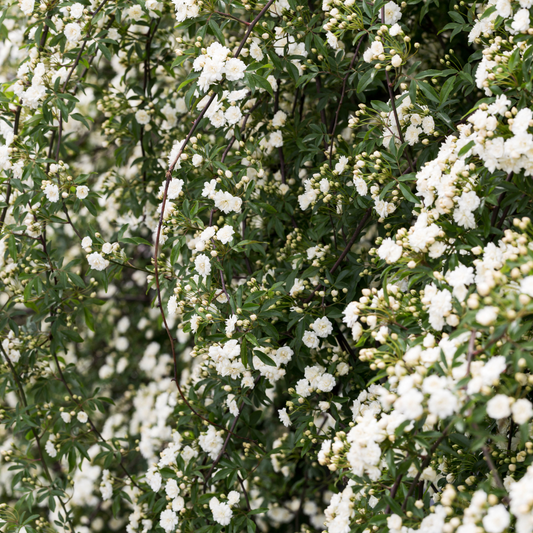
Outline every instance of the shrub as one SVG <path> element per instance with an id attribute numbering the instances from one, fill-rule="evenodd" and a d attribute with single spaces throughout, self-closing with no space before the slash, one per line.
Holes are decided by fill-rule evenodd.
<path id="1" fill-rule="evenodd" d="M 357 0 L 238 2 L 183 0 L 21 1 L 4 4 L 0 18 L 0 168 L 1 400 L 0 524 L 5 532 L 67 531 L 187 532 L 324 531 L 331 533 L 474 533 L 533 532 L 532 402 L 533 231 L 530 220 L 533 170 L 532 39 L 530 0 L 445 4 L 437 0 L 393 2 Z"/>

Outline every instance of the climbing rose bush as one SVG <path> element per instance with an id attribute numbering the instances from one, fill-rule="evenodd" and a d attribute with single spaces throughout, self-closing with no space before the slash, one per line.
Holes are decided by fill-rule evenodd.
<path id="1" fill-rule="evenodd" d="M 492 0 L 469 2 L 354 0 L 239 0 L 128 0 L 4 0 L 0 16 L 0 526 L 5 533 L 223 533 L 285 532 L 292 533 L 533 533 L 533 225 L 533 33 L 531 0 Z"/>

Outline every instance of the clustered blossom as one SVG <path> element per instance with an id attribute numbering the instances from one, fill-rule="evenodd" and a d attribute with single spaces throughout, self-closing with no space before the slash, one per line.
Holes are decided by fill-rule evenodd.
<path id="1" fill-rule="evenodd" d="M 214 41 L 207 49 L 205 53 L 197 57 L 193 64 L 194 71 L 202 73 L 198 79 L 198 85 L 201 91 L 206 92 L 212 84 L 222 81 L 223 75 L 227 81 L 238 81 L 244 78 L 244 73 L 246 69 L 245 63 L 240 59 L 233 57 L 229 57 L 231 53 L 230 49 Z"/>

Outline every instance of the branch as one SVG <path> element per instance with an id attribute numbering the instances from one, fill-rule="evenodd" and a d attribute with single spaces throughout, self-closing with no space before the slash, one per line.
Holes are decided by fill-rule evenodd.
<path id="1" fill-rule="evenodd" d="M 369 207 L 365 213 L 365 214 L 352 235 L 341 255 L 333 266 L 330 270 L 330 274 L 333 274 L 346 256 L 349 252 L 352 246 L 357 238 L 361 232 L 364 226 L 370 217 L 372 211 L 372 207 Z"/>
<path id="2" fill-rule="evenodd" d="M 467 377 L 470 373 L 470 368 L 472 359 L 475 352 L 474 351 L 475 346 L 476 330 L 472 330 L 470 338 L 468 347 L 467 364 L 466 374 L 465 377 Z"/>
<path id="3" fill-rule="evenodd" d="M 494 463 L 490 454 L 490 451 L 485 444 L 482 448 L 483 454 L 488 465 L 493 475 L 498 488 L 505 490 L 505 488 Z"/>
<path id="4" fill-rule="evenodd" d="M 167 322 L 162 301 L 158 261 L 161 230 L 170 181 L 172 177 L 172 173 L 184 150 L 188 144 L 196 129 L 208 109 L 216 97 L 214 92 L 192 125 L 190 130 L 179 152 L 170 164 L 166 174 L 166 180 L 161 207 L 161 211 L 156 234 L 154 254 L 154 269 L 159 306 L 165 328 L 170 342 L 174 366 L 174 379 L 180 395 L 183 400 L 192 412 L 208 423 L 215 426 L 228 431 L 225 427 L 217 425 L 202 416 L 194 410 L 186 398 L 179 384 L 177 369 L 177 355 L 175 350 L 174 341 Z M 250 24 L 239 46 L 234 55 L 235 59 L 239 56 L 253 29 L 275 0 L 269 0 L 268 2 Z M 233 434 L 230 430 L 229 434 Z"/>
<path id="5" fill-rule="evenodd" d="M 389 74 L 387 70 L 385 70 L 387 86 L 391 103 L 392 108 L 401 143 L 405 143 L 398 115 L 395 101 L 395 97 L 393 89 L 393 85 L 391 84 Z M 415 172 L 412 162 L 407 150 L 406 149 L 405 153 L 408 163 L 411 172 Z M 384 6 L 381 9 L 381 22 L 384 23 Z"/>
<path id="6" fill-rule="evenodd" d="M 57 367 L 59 373 L 60 379 L 63 383 L 72 401 L 77 405 L 79 409 L 82 409 L 82 406 L 74 396 L 72 391 L 66 380 L 62 370 L 55 350 L 51 350 L 51 352 Z M 107 444 L 106 440 L 100 433 L 87 413 L 88 421 L 93 431 L 96 435 L 102 442 Z M 122 463 L 122 454 L 119 464 L 124 473 L 136 487 L 140 489 L 139 485 L 135 481 L 126 469 Z"/>
<path id="7" fill-rule="evenodd" d="M 448 432 L 453 425 L 453 421 L 448 424 L 448 426 L 444 430 L 440 437 L 438 438 L 430 449 L 428 453 L 425 457 L 423 461 L 420 469 L 412 482 L 406 495 L 402 507 L 402 511 L 405 511 L 409 498 L 412 494 L 417 485 L 423 471 L 429 464 L 431 460 L 432 455 L 446 436 Z"/>
<path id="8" fill-rule="evenodd" d="M 5 220 L 9 206 L 9 204 L 12 188 L 10 181 L 7 182 L 5 201 L 6 205 L 2 211 L 0 218 L 0 230 L 1 230 Z M 20 117 L 22 106 L 19 104 L 15 113 L 14 127 L 13 130 L 14 136 L 18 135 L 18 131 L 19 127 Z"/>
<path id="9" fill-rule="evenodd" d="M 369 207 L 351 237 L 341 255 L 333 266 L 330 270 L 330 274 L 333 274 L 346 256 L 349 252 L 352 246 L 357 238 L 361 232 L 364 226 L 370 217 L 372 211 L 372 207 Z M 304 300 L 304 303 L 309 303 L 313 297 L 315 293 L 319 290 L 322 284 L 318 284 L 313 290 L 310 296 Z"/>
<path id="10" fill-rule="evenodd" d="M 5 358 L 12 373 L 18 389 L 21 402 L 27 410 L 27 401 L 24 390 L 12 362 L 1 344 L 0 343 L 0 348 Z M 44 473 L 50 485 L 54 484 L 49 470 L 45 460 L 39 436 L 36 429 L 32 426 L 31 430 L 35 439 L 39 455 L 39 460 L 42 464 Z M 72 533 L 76 533 L 72 523 L 71 518 L 61 497 L 58 494 L 57 497 L 65 514 L 66 519 L 68 522 Z"/>
<path id="11" fill-rule="evenodd" d="M 356 59 L 357 59 L 360 47 L 362 43 L 363 39 L 361 38 L 358 43 L 355 51 L 349 66 L 348 71 L 344 77 L 342 87 L 341 95 L 334 118 L 332 126 L 330 130 L 331 138 L 331 142 L 329 152 L 329 164 L 331 169 L 332 163 L 332 157 L 334 141 L 334 136 L 337 125 L 340 112 L 342 106 L 346 91 L 347 81 L 348 77 L 352 70 Z"/>
<path id="12" fill-rule="evenodd" d="M 218 14 L 218 15 L 232 19 L 238 22 L 247 26 L 251 25 L 250 24 L 250 23 L 228 13 L 220 12 L 222 11 L 215 10 L 214 13 Z"/>
<path id="13" fill-rule="evenodd" d="M 505 191 L 500 194 L 500 195 L 498 199 L 498 202 L 494 209 L 492 213 L 491 220 L 491 226 L 495 226 L 498 217 L 498 213 L 502 203 L 507 193 Z M 510 172 L 507 177 L 505 181 L 508 182 L 512 181 L 513 176 L 513 172 Z"/>

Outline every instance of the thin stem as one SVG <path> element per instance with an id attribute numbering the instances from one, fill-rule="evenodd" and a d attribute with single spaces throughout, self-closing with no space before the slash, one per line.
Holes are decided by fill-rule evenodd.
<path id="1" fill-rule="evenodd" d="M 321 120 L 325 127 L 327 133 L 327 121 L 325 111 L 323 106 L 320 111 L 320 116 Z M 316 86 L 317 96 L 319 97 L 320 94 L 322 89 L 321 83 L 320 76 L 317 76 L 315 80 Z"/>
<path id="2" fill-rule="evenodd" d="M 505 490 L 505 488 L 490 454 L 489 448 L 485 445 L 481 448 L 486 461 L 494 477 L 495 481 L 499 489 Z"/>
<path id="3" fill-rule="evenodd" d="M 12 188 L 10 180 L 7 183 L 5 201 L 6 205 L 2 211 L 0 218 L 0 230 L 1 230 L 6 218 L 8 207 L 9 209 L 9 203 L 11 195 Z M 18 133 L 19 125 L 22 106 L 18 104 L 15 114 L 14 126 L 13 131 L 15 137 Z"/>
<path id="4" fill-rule="evenodd" d="M 453 422 L 450 422 L 441 435 L 435 442 L 424 459 L 420 468 L 412 482 L 406 495 L 402 507 L 402 511 L 405 511 L 409 498 L 414 491 L 418 483 L 420 478 L 423 471 L 429 464 L 432 456 L 435 451 L 444 439 L 449 431 L 453 425 Z"/>
<path id="5" fill-rule="evenodd" d="M 336 262 L 330 270 L 330 274 L 333 274 L 346 256 L 349 252 L 352 246 L 364 227 L 371 215 L 372 209 L 373 208 L 369 207 L 354 232 L 352 236 L 348 242 L 345 248 Z"/>
<path id="6" fill-rule="evenodd" d="M 469 376 L 470 372 L 471 362 L 473 357 L 475 345 L 476 331 L 477 330 L 472 330 L 469 342 L 467 360 L 467 364 L 466 375 L 465 377 Z"/>
<path id="7" fill-rule="evenodd" d="M 205 421 L 214 426 L 228 431 L 227 429 L 214 423 L 197 413 L 186 398 L 179 384 L 177 365 L 177 356 L 174 344 L 174 340 L 166 319 L 161 292 L 158 260 L 160 239 L 169 185 L 172 177 L 172 173 L 176 165 L 194 133 L 197 127 L 217 95 L 213 92 L 210 98 L 192 125 L 191 128 L 174 160 L 170 164 L 166 174 L 166 178 L 165 187 L 162 200 L 161 209 L 156 235 L 154 254 L 154 269 L 159 307 L 163 321 L 170 343 L 174 366 L 174 380 L 178 389 L 179 394 L 191 411 Z M 250 24 L 239 46 L 234 55 L 235 59 L 239 56 L 253 29 L 275 0 L 270 0 L 263 8 Z M 231 430 L 228 434 L 232 434 Z"/>
<path id="8" fill-rule="evenodd" d="M 16 383 L 21 401 L 25 408 L 28 408 L 25 392 L 17 374 L 13 364 L 4 349 L 0 343 L 0 348 L 7 362 Z M 44 457 L 40 438 L 35 428 L 33 426 L 31 430 L 34 436 L 39 454 L 39 461 L 41 462 L 45 476 L 50 484 L 53 485 L 54 483 Z M 72 533 L 76 532 L 72 523 L 71 518 L 61 497 L 58 494 L 57 497 L 64 512 Z"/>
<path id="9" fill-rule="evenodd" d="M 393 500 L 399 488 L 401 481 L 403 477 L 403 474 L 399 474 L 396 479 L 391 489 L 390 494 L 390 495 Z M 390 512 L 390 505 L 387 504 L 387 505 L 384 511 L 384 514 L 389 514 Z"/>
<path id="10" fill-rule="evenodd" d="M 498 216 L 499 210 L 503 201 L 506 196 L 506 190 L 499 195 L 498 202 L 497 204 L 493 210 L 491 218 L 491 226 L 495 226 Z M 508 182 L 512 181 L 513 174 L 514 173 L 510 172 L 507 177 L 505 181 Z"/>
<path id="11" fill-rule="evenodd" d="M 207 484 L 216 466 L 219 462 L 224 454 L 237 423 L 242 413 L 245 403 L 243 400 L 239 412 L 235 417 L 228 433 L 225 440 L 222 448 L 219 454 L 213 462 L 205 478 L 204 483 L 204 493 L 207 489 Z"/>
<path id="12" fill-rule="evenodd" d="M 330 274 L 333 274 L 346 256 L 349 252 L 352 246 L 357 238 L 361 232 L 364 226 L 370 217 L 372 211 L 372 207 L 369 207 L 365 213 L 365 214 L 352 235 L 341 255 L 333 266 L 330 270 Z M 322 287 L 322 284 L 318 284 L 313 290 L 311 294 L 304 300 L 304 303 L 309 303 L 318 290 Z"/>
<path id="13" fill-rule="evenodd" d="M 400 140 L 402 144 L 405 142 L 404 139 L 396 107 L 394 91 L 393 90 L 393 85 L 391 84 L 389 75 L 388 71 L 385 70 L 387 87 L 392 108 Z M 410 157 L 406 149 L 405 153 L 411 173 L 415 171 Z M 384 6 L 381 9 L 381 22 L 384 23 L 385 16 L 384 13 Z"/>
<path id="14" fill-rule="evenodd" d="M 337 107 L 332 126 L 330 130 L 331 137 L 331 141 L 329 151 L 329 164 L 331 169 L 332 164 L 333 146 L 334 146 L 335 132 L 338 122 L 340 112 L 344 99 L 346 92 L 347 81 L 350 74 L 353 68 L 355 62 L 358 56 L 359 50 L 363 40 L 361 36 L 349 66 L 348 71 L 344 77 L 342 87 L 341 96 Z"/>
<path id="15" fill-rule="evenodd" d="M 204 480 L 204 494 L 207 488 L 207 483 L 214 470 L 216 466 L 219 462 L 224 454 L 229 443 L 232 435 L 234 435 L 234 430 L 239 419 L 244 409 L 245 405 L 245 401 L 243 400 L 239 409 L 238 413 L 235 417 L 231 426 L 230 430 L 229 430 L 220 453 L 214 461 Z M 259 376 L 255 379 L 254 386 L 255 387 L 261 378 L 261 376 Z M 252 389 L 250 389 L 246 395 L 249 395 Z"/>
<path id="16" fill-rule="evenodd" d="M 216 10 L 213 12 L 221 16 L 229 18 L 247 26 L 251 25 L 250 24 L 250 23 L 232 15 L 228 13 L 221 12 L 221 11 Z"/>
<path id="17" fill-rule="evenodd" d="M 60 378 L 68 393 L 72 401 L 81 409 L 83 409 L 81 405 L 74 396 L 72 391 L 66 380 L 60 365 L 56 352 L 52 349 L 52 355 L 56 364 Z M 107 444 L 106 440 L 101 434 L 98 430 L 89 416 L 88 417 L 88 422 L 96 436 L 103 442 Z M 135 481 L 126 469 L 122 463 L 122 455 L 121 457 L 119 465 L 125 474 L 136 487 L 140 489 L 139 485 Z"/>

